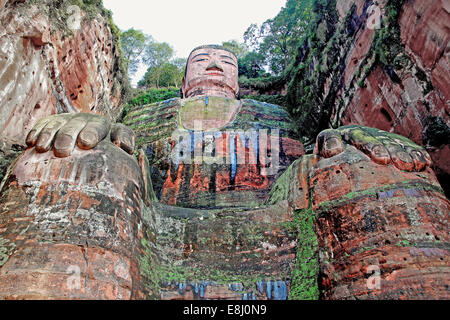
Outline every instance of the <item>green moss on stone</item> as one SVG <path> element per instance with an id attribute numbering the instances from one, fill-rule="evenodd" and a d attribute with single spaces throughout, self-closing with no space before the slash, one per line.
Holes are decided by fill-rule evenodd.
<path id="1" fill-rule="evenodd" d="M 319 269 L 318 242 L 314 227 L 316 216 L 314 211 L 310 208 L 308 209 L 294 211 L 294 221 L 298 229 L 297 261 L 291 273 L 291 286 L 289 296 L 289 300 L 316 300 L 319 298 L 318 277 Z"/>
<path id="2" fill-rule="evenodd" d="M 0 267 L 4 265 L 8 260 L 14 251 L 16 247 L 17 246 L 9 240 L 7 239 L 3 239 L 0 235 Z"/>
<path id="3" fill-rule="evenodd" d="M 351 192 L 345 195 L 338 199 L 330 201 L 325 201 L 320 204 L 317 210 L 321 212 L 326 212 L 332 208 L 338 206 L 342 205 L 342 204 L 361 197 L 373 196 L 377 196 L 377 194 L 400 188 L 404 189 L 413 188 L 428 191 L 437 192 L 444 195 L 442 188 L 436 185 L 432 185 L 427 183 L 420 180 L 405 180 L 404 182 L 386 185 L 380 187 L 376 187 L 356 192 Z"/>
<path id="4" fill-rule="evenodd" d="M 140 273 L 144 280 L 144 284 L 147 290 L 150 294 L 149 299 L 159 299 L 160 295 L 160 286 L 161 278 L 159 266 L 157 262 L 149 242 L 144 238 L 141 239 L 141 244 L 145 251 L 138 257 L 139 263 Z"/>

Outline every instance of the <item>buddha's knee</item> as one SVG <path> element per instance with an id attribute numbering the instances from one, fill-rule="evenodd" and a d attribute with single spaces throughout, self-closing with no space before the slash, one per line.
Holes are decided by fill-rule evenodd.
<path id="1" fill-rule="evenodd" d="M 448 249 L 449 236 L 448 231 L 448 220 L 450 209 L 450 203 L 443 193 L 432 170 L 428 168 L 424 171 L 418 173 L 402 171 L 392 164 L 386 165 L 377 164 L 364 154 L 351 146 L 346 146 L 344 153 L 325 159 L 321 159 L 313 165 L 308 174 L 309 193 L 311 208 L 315 213 L 316 219 L 315 227 L 320 255 L 320 270 L 319 280 L 323 290 L 324 297 L 332 299 L 361 298 L 396 299 L 445 298 L 448 294 L 445 276 L 450 256 Z"/>
<path id="2" fill-rule="evenodd" d="M 0 298 L 60 298 L 115 299 L 144 298 L 146 293 L 143 283 L 141 263 L 147 258 L 150 227 L 144 220 L 145 205 L 143 199 L 144 183 L 140 166 L 135 159 L 111 143 L 103 141 L 93 150 L 76 150 L 70 157 L 56 158 L 52 151 L 39 154 L 33 149 L 28 149 L 12 165 L 0 199 L 0 268 Z"/>

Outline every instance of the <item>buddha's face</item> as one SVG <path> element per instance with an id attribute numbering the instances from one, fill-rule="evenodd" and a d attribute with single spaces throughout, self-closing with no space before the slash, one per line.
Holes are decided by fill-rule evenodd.
<path id="1" fill-rule="evenodd" d="M 235 98 L 239 88 L 238 83 L 238 69 L 237 58 L 231 53 L 225 50 L 205 47 L 193 51 L 189 57 L 187 63 L 186 77 L 183 80 L 182 89 L 184 98 L 206 95 L 211 96 L 217 96 Z"/>

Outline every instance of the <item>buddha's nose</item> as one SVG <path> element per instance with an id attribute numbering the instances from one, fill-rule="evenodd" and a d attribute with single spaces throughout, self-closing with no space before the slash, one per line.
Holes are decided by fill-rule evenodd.
<path id="1" fill-rule="evenodd" d="M 206 70 L 208 71 L 213 70 L 217 70 L 223 72 L 223 68 L 221 66 L 216 60 L 212 60 L 208 66 L 207 66 Z"/>

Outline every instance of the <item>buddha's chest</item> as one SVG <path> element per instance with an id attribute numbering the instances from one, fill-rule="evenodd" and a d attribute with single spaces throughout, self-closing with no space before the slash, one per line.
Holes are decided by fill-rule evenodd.
<path id="1" fill-rule="evenodd" d="M 147 113 L 153 122 L 150 128 L 141 131 L 137 130 L 138 139 L 148 139 L 146 144 L 141 144 L 153 166 L 153 184 L 161 202 L 182 207 L 198 207 L 257 206 L 265 199 L 274 181 L 285 169 L 293 161 L 303 154 L 303 148 L 300 142 L 290 138 L 288 129 L 290 124 L 289 116 L 281 107 L 250 100 L 240 100 L 212 97 L 198 97 L 189 99 L 174 101 L 166 104 L 162 103 Z"/>
<path id="2" fill-rule="evenodd" d="M 241 101 L 239 100 L 219 97 L 210 97 L 206 96 L 180 100 L 180 106 L 178 110 L 178 128 L 183 129 L 199 131 L 219 131 L 226 126 L 233 123 L 241 108 Z"/>

